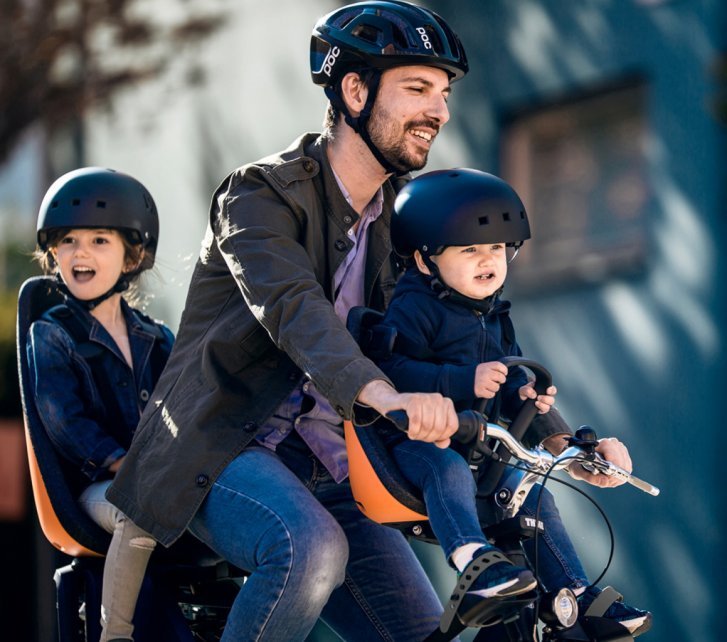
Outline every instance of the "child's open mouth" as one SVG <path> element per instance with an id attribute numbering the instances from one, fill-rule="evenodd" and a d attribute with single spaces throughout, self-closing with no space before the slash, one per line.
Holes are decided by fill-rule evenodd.
<path id="1" fill-rule="evenodd" d="M 482 274 L 475 277 L 476 280 L 482 280 L 484 281 L 493 279 L 495 275 L 494 273 L 484 273 L 486 274 Z"/>
<path id="2" fill-rule="evenodd" d="M 78 266 L 73 268 L 72 272 L 75 280 L 81 283 L 89 282 L 95 275 L 95 270 L 87 267 L 82 266 Z"/>

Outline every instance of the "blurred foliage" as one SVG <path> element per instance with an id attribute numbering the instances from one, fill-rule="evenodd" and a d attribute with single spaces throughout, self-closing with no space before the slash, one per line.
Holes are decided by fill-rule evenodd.
<path id="1" fill-rule="evenodd" d="M 17 304 L 17 294 L 20 286 L 25 279 L 39 273 L 39 267 L 31 261 L 32 247 L 26 247 L 14 242 L 5 242 L 0 247 L 0 255 L 2 259 L 2 288 L 0 288 L 0 417 L 19 417 L 21 413 L 16 355 L 15 334 L 15 327 Z"/>
<path id="2" fill-rule="evenodd" d="M 21 415 L 15 341 L 15 323 L 17 304 L 17 293 L 10 291 L 0 292 L 0 417 L 17 417 Z"/>
<path id="3" fill-rule="evenodd" d="M 165 5 L 165 9 L 177 9 L 178 19 L 171 18 L 168 11 L 146 11 L 153 3 L 126 0 L 0 0 L 0 165 L 27 128 L 40 122 L 50 134 L 58 128 L 76 121 L 90 107 L 109 106 L 114 94 L 126 87 L 157 76 L 174 62 L 178 61 L 185 47 L 194 46 L 223 25 L 225 16 L 211 10 L 195 10 L 195 3 L 176 0 L 177 7 Z M 188 74 L 191 82 L 199 82 L 200 70 Z"/>

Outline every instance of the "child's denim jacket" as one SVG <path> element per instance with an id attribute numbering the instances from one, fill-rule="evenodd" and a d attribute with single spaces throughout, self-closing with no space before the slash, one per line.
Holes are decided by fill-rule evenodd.
<path id="1" fill-rule="evenodd" d="M 90 330 L 87 344 L 98 346 L 96 371 L 107 377 L 105 385 L 96 385 L 90 364 L 79 352 L 79 346 L 64 326 L 49 311 L 30 327 L 26 349 L 32 379 L 31 383 L 34 401 L 50 438 L 63 457 L 72 463 L 92 482 L 108 476 L 108 466 L 126 453 L 143 409 L 151 394 L 156 378 L 169 355 L 174 339 L 170 330 L 133 309 L 122 299 L 122 310 L 127 324 L 133 367 L 129 367 L 117 345 L 103 326 L 79 304 L 69 297 L 66 314 L 81 315 Z M 116 400 L 109 403 L 103 397 L 113 391 Z"/>

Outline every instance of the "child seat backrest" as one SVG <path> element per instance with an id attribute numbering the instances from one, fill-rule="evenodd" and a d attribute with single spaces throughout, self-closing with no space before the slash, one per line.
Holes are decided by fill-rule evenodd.
<path id="1" fill-rule="evenodd" d="M 16 345 L 21 398 L 32 487 L 36 508 L 43 533 L 53 546 L 71 556 L 103 556 L 108 548 L 110 536 L 90 519 L 80 508 L 75 499 L 69 466 L 58 454 L 49 438 L 35 406 L 26 351 L 27 339 L 30 326 L 48 310 L 65 302 L 54 277 L 31 277 L 23 283 L 19 292 L 16 334 Z"/>

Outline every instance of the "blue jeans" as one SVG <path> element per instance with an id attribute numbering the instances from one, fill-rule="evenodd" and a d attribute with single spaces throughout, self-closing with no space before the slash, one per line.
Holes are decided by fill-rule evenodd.
<path id="1" fill-rule="evenodd" d="M 251 573 L 233 604 L 222 638 L 223 642 L 261 640 L 274 642 L 304 640 L 319 616 L 341 637 L 349 642 L 379 640 L 395 642 L 420 641 L 436 627 L 443 608 L 414 554 L 401 532 L 376 524 L 364 516 L 354 503 L 348 482 L 337 484 L 294 432 L 273 451 L 252 445 L 229 464 L 216 481 L 190 526 L 190 531 L 228 561 Z"/>
<path id="2" fill-rule="evenodd" d="M 442 449 L 424 442 L 407 440 L 397 443 L 390 450 L 400 470 L 409 481 L 422 491 L 431 525 L 448 560 L 455 549 L 464 544 L 476 542 L 485 543 L 475 501 L 476 486 L 471 472 L 463 457 L 450 448 Z M 542 493 L 539 517 L 544 526 L 544 533 L 533 539 L 524 541 L 525 552 L 530 562 L 534 564 L 537 545 L 538 577 L 547 590 L 584 587 L 589 583 L 582 565 L 563 523 L 551 493 L 540 485 L 535 485 L 520 509 L 520 514 L 535 517 L 541 489 Z"/>
<path id="3" fill-rule="evenodd" d="M 533 487 L 520 510 L 520 514 L 535 517 L 540 493 L 542 488 L 542 497 L 540 504 L 539 519 L 543 522 L 544 532 L 535 539 L 525 540 L 524 547 L 526 554 L 532 564 L 535 560 L 536 543 L 538 565 L 537 572 L 539 579 L 549 592 L 566 587 L 573 589 L 588 586 L 589 582 L 577 553 L 562 521 L 554 500 L 552 493 L 538 484 Z"/>
<path id="4" fill-rule="evenodd" d="M 472 472 L 462 456 L 450 448 L 442 449 L 430 443 L 412 440 L 405 440 L 397 443 L 391 448 L 392 455 L 398 467 L 406 479 L 421 490 L 431 526 L 438 540 L 448 562 L 454 550 L 465 544 L 476 543 L 488 544 L 479 521 L 475 500 L 476 488 Z"/>

